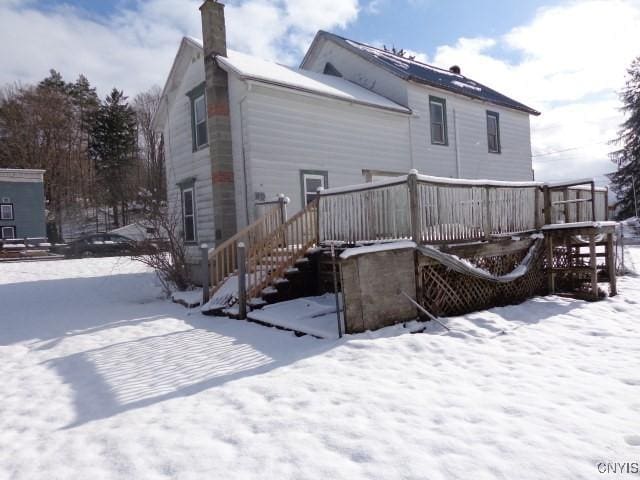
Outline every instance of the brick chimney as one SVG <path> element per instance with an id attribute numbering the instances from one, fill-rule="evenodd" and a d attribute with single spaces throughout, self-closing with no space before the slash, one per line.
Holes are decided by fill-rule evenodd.
<path id="1" fill-rule="evenodd" d="M 227 56 L 226 33 L 224 11 L 224 5 L 214 0 L 205 0 L 200 8 L 202 21 L 202 27 L 206 84 L 206 94 L 208 117 L 208 139 L 211 165 L 213 189 L 213 211 L 216 243 L 222 242 L 236 233 L 236 213 L 231 130 L 229 111 L 228 78 L 227 73 L 218 66 L 215 60 L 216 55 Z"/>

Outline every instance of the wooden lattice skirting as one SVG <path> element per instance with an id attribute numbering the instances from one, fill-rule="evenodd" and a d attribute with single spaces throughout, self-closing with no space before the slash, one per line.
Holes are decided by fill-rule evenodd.
<path id="1" fill-rule="evenodd" d="M 458 273 L 449 269 L 441 264 L 432 262 L 420 267 L 421 295 L 421 302 L 424 307 L 435 315 L 442 316 L 457 315 L 493 307 L 519 303 L 534 296 L 546 293 L 547 283 L 544 267 L 544 256 L 541 248 L 539 253 L 533 260 L 527 273 L 523 276 L 509 283 L 500 284 Z M 495 275 L 504 275 L 515 269 L 527 254 L 527 250 L 498 256 L 467 258 L 471 263 Z"/>

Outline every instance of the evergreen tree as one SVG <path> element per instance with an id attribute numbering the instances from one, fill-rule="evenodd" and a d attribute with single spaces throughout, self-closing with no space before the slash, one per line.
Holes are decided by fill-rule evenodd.
<path id="1" fill-rule="evenodd" d="M 103 104 L 98 107 L 90 134 L 89 147 L 89 154 L 94 162 L 96 179 L 105 203 L 112 206 L 115 226 L 119 226 L 118 206 L 122 207 L 123 223 L 126 215 L 126 203 L 132 197 L 129 182 L 131 170 L 135 163 L 137 133 L 136 128 L 136 114 L 127 102 L 127 98 L 123 93 L 114 88 Z"/>
<path id="2" fill-rule="evenodd" d="M 610 154 L 611 159 L 617 164 L 619 170 L 609 175 L 613 190 L 617 193 L 619 217 L 624 218 L 635 215 L 634 180 L 636 189 L 635 193 L 640 203 L 640 57 L 636 57 L 628 71 L 628 77 L 625 87 L 620 95 L 623 102 L 622 109 L 627 116 L 619 131 L 618 136 L 612 143 L 621 147 Z"/>

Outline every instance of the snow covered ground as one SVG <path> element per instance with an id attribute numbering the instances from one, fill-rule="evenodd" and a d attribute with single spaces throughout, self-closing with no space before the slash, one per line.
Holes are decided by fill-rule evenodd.
<path id="1" fill-rule="evenodd" d="M 626 478 L 599 473 L 598 463 L 640 462 L 640 277 L 620 278 L 618 297 L 595 303 L 551 297 L 446 320 L 452 333 L 430 324 L 426 333 L 410 334 L 402 325 L 338 340 L 320 340 L 241 321 L 207 317 L 160 298 L 160 288 L 147 268 L 122 258 L 0 264 L 0 479 L 317 479 L 461 479 Z M 640 266 L 640 247 L 629 247 L 626 257 Z"/>

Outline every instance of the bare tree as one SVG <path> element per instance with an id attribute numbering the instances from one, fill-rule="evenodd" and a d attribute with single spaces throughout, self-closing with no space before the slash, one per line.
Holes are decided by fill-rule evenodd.
<path id="1" fill-rule="evenodd" d="M 140 227 L 146 231 L 147 239 L 138 243 L 136 250 L 131 257 L 154 269 L 167 296 L 175 289 L 182 291 L 192 286 L 189 276 L 186 253 L 186 248 L 184 243 L 179 215 L 168 208 L 166 202 L 156 200 L 149 191 L 141 191 L 139 201 L 142 206 L 145 220 L 140 223 Z"/>
<path id="2" fill-rule="evenodd" d="M 155 131 L 152 124 L 153 117 L 158 109 L 161 101 L 162 90 L 157 85 L 150 89 L 137 95 L 133 101 L 133 107 L 136 113 L 138 129 L 139 148 L 142 161 L 144 180 L 141 182 L 157 201 L 166 199 L 165 173 L 164 166 L 164 152 L 163 137 L 161 133 Z"/>

